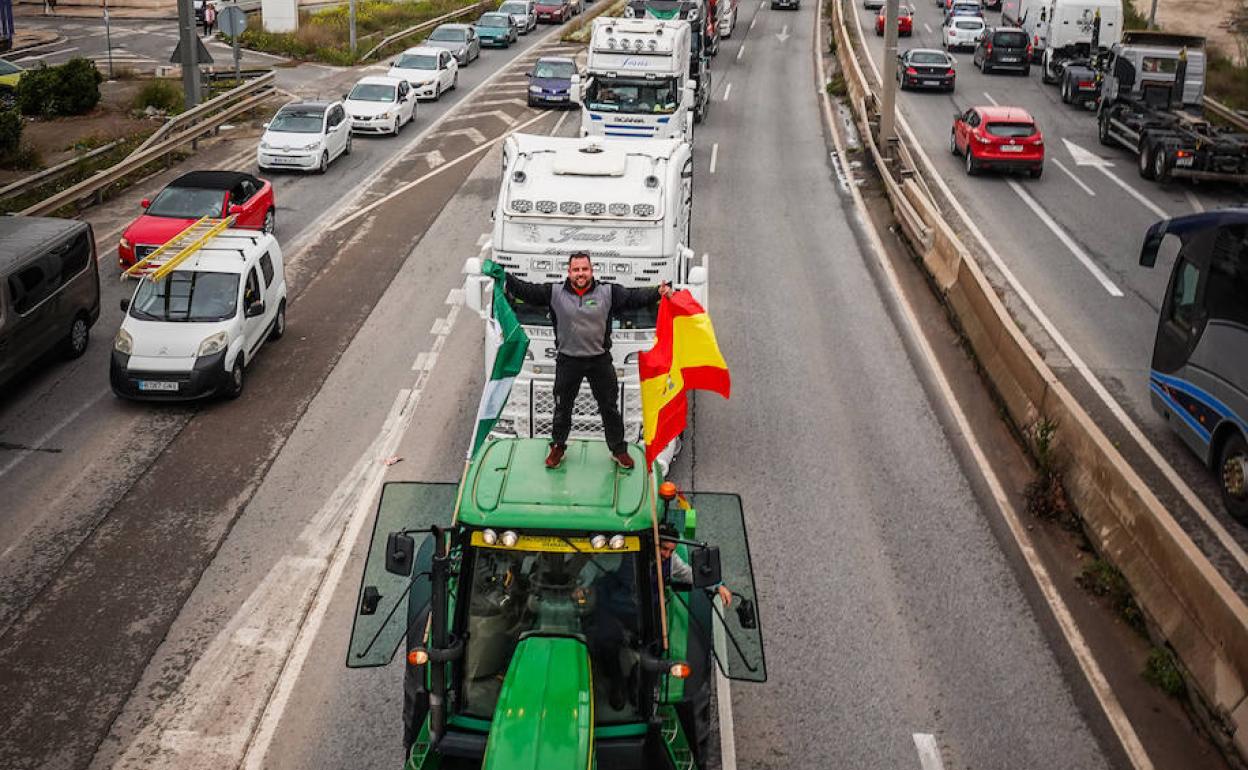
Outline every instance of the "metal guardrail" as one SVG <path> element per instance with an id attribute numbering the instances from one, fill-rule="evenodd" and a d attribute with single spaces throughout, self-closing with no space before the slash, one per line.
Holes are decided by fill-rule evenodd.
<path id="1" fill-rule="evenodd" d="M 0 200 L 16 196 L 33 190 L 69 172 L 82 162 L 106 153 L 124 143 L 124 140 L 117 140 L 80 155 L 76 156 L 59 164 L 22 178 L 0 188 Z"/>
<path id="2" fill-rule="evenodd" d="M 193 126 L 198 122 L 210 118 L 214 112 L 237 100 L 242 99 L 260 91 L 270 90 L 275 86 L 276 72 L 270 71 L 264 75 L 196 106 L 170 119 L 140 145 L 129 157 L 134 157 L 146 149 L 174 132 Z"/>
<path id="3" fill-rule="evenodd" d="M 1203 97 L 1203 104 L 1205 111 L 1209 113 L 1240 131 L 1248 132 L 1248 121 L 1243 114 L 1209 97 Z"/>
<path id="4" fill-rule="evenodd" d="M 122 161 L 93 175 L 85 180 L 21 211 L 21 215 L 33 216 L 50 214 L 65 206 L 91 196 L 98 196 L 110 185 L 148 164 L 161 159 L 169 153 L 208 134 L 229 120 L 263 103 L 275 93 L 272 76 L 247 83 L 188 112 L 194 112 L 215 102 L 214 108 L 221 110 L 207 116 L 204 111 L 195 112 L 199 121 L 184 121 L 181 125 L 183 129 L 173 136 L 167 136 L 170 131 L 165 131 L 166 138 L 155 143 L 150 140 Z"/>
<path id="5" fill-rule="evenodd" d="M 476 11 L 484 11 L 495 6 L 490 0 L 480 0 L 480 1 L 400 31 L 384 38 L 375 46 L 360 57 L 361 61 L 367 60 L 384 47 L 398 40 L 445 22 Z"/>

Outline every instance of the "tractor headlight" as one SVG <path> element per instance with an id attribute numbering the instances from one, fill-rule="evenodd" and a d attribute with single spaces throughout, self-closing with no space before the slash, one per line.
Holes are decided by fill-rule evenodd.
<path id="1" fill-rule="evenodd" d="M 514 547 L 518 541 L 518 536 L 516 532 L 511 530 L 507 530 L 501 534 L 501 542 L 504 547 Z"/>
<path id="2" fill-rule="evenodd" d="M 626 545 L 626 537 L 622 534 L 615 534 L 609 539 L 608 548 L 612 550 L 623 550 Z"/>
<path id="3" fill-rule="evenodd" d="M 598 550 L 604 549 L 607 545 L 608 541 L 606 536 L 602 534 L 597 534 L 592 536 L 589 540 L 590 545 L 593 549 Z"/>

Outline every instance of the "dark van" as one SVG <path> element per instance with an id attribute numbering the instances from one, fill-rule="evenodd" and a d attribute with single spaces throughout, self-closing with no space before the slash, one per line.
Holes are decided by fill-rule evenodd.
<path id="1" fill-rule="evenodd" d="M 100 309 L 100 287 L 93 233 L 89 225 L 80 221 L 54 218 L 14 216 L 0 218 L 0 386 L 4 385 L 51 349 L 56 348 L 67 358 L 76 358 L 86 351 L 90 328 L 98 318 Z"/>
<path id="2" fill-rule="evenodd" d="M 1005 27 L 998 27 L 987 30 L 980 39 L 973 56 L 973 62 L 985 75 L 999 69 L 1007 69 L 1019 71 L 1029 76 L 1032 53 L 1032 46 L 1026 32 L 1019 28 Z"/>

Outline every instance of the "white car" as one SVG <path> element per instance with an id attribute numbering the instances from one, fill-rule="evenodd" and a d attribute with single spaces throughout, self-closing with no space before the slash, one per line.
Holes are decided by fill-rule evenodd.
<path id="1" fill-rule="evenodd" d="M 245 371 L 266 341 L 279 339 L 285 332 L 287 292 L 281 249 L 274 235 L 252 230 L 226 229 L 197 249 L 161 279 L 141 278 L 131 300 L 122 302 L 125 317 L 116 336 L 110 364 L 110 385 L 117 396 L 128 399 L 191 400 L 220 395 L 232 399 L 242 393 Z"/>
<path id="2" fill-rule="evenodd" d="M 719 34 L 721 39 L 730 39 L 737 21 L 738 11 L 736 0 L 720 0 L 717 4 L 717 22 Z"/>
<path id="3" fill-rule="evenodd" d="M 498 7 L 498 12 L 510 14 L 516 24 L 520 35 L 526 35 L 537 26 L 537 15 L 534 9 L 534 4 L 529 0 L 508 0 Z"/>
<path id="4" fill-rule="evenodd" d="M 364 133 L 385 133 L 397 136 L 403 127 L 415 119 L 416 111 L 416 101 L 409 83 L 405 80 L 382 76 L 369 76 L 361 79 L 344 97 L 343 105 L 349 116 L 352 131 Z"/>
<path id="5" fill-rule="evenodd" d="M 388 72 L 389 77 L 407 80 L 412 89 L 415 98 L 437 99 L 445 92 L 457 86 L 458 72 L 458 63 L 450 52 L 443 49 L 426 46 L 418 46 L 405 51 L 393 61 Z"/>
<path id="6" fill-rule="evenodd" d="M 986 27 L 984 20 L 980 17 L 964 15 L 950 17 L 943 29 L 943 45 L 948 52 L 960 48 L 976 48 L 980 39 L 984 34 Z"/>
<path id="7" fill-rule="evenodd" d="M 340 156 L 351 154 L 351 123 L 341 102 L 307 101 L 288 104 L 282 107 L 270 122 L 264 124 L 265 132 L 261 137 L 257 153 L 257 163 L 261 171 L 280 169 L 314 170 L 324 174 L 330 163 Z"/>

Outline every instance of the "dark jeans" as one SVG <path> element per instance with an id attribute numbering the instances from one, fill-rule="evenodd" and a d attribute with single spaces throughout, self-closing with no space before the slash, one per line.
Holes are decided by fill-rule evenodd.
<path id="1" fill-rule="evenodd" d="M 618 404 L 619 392 L 616 374 L 610 352 L 590 357 L 557 356 L 554 387 L 553 391 L 555 400 L 551 441 L 552 445 L 565 446 L 571 429 L 573 407 L 582 381 L 587 378 L 601 415 L 607 445 L 612 453 L 624 452 L 627 448 L 624 438 L 624 427 Z"/>

